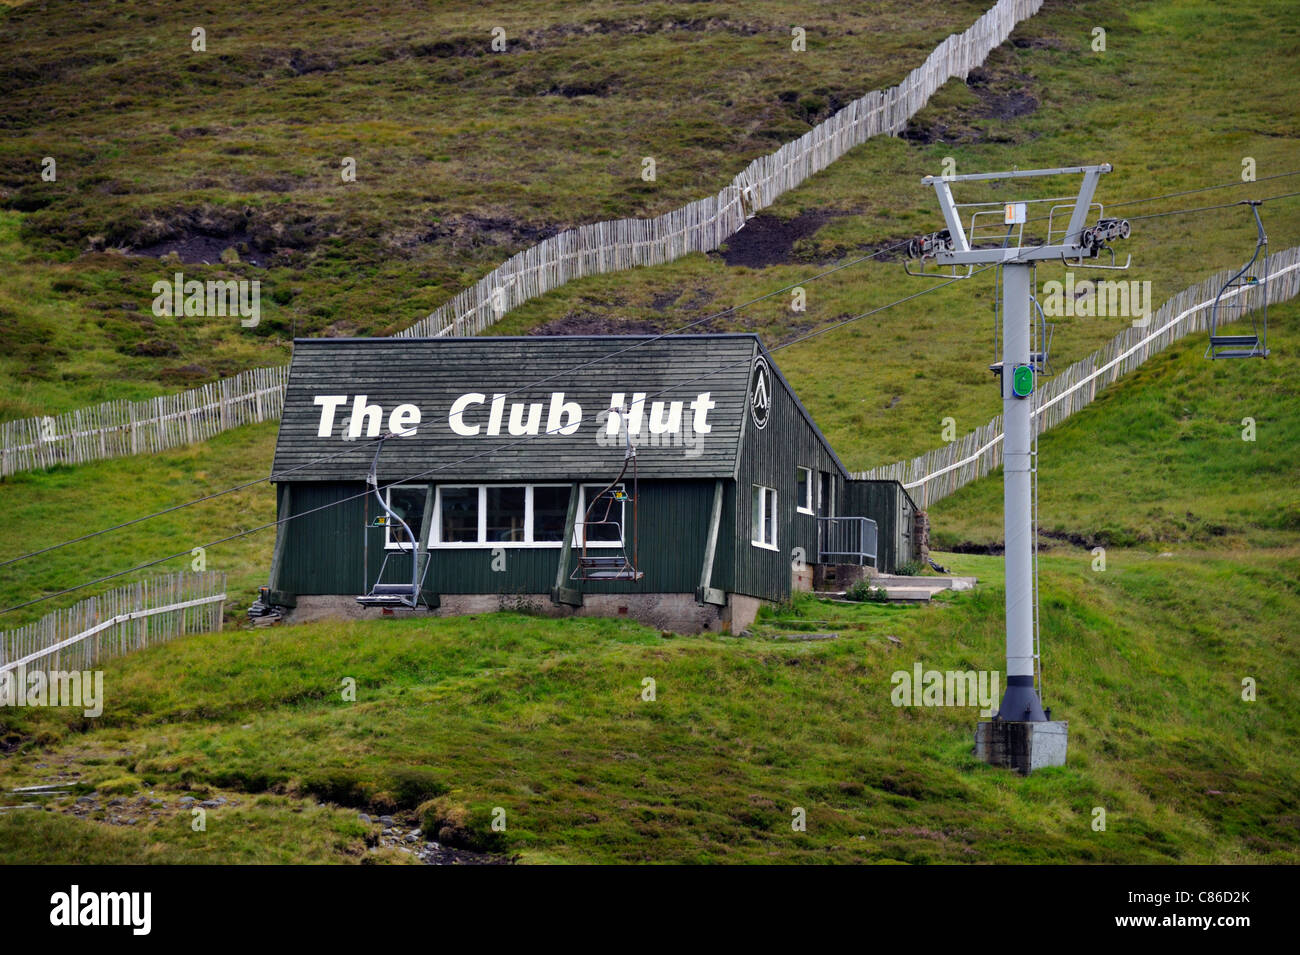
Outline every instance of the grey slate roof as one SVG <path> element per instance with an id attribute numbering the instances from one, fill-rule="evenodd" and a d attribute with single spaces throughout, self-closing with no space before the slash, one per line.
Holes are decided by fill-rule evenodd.
<path id="1" fill-rule="evenodd" d="M 733 476 L 746 414 L 751 361 L 763 349 L 752 334 L 672 335 L 651 341 L 649 336 L 598 336 L 328 339 L 296 340 L 272 473 L 276 481 L 362 480 L 370 466 L 374 441 L 344 439 L 356 395 L 382 409 L 381 433 L 389 430 L 390 415 L 399 404 L 414 404 L 421 412 L 415 435 L 386 441 L 378 472 L 382 483 L 404 480 L 610 480 L 618 473 L 624 454 L 620 439 L 604 437 L 596 416 L 609 408 L 612 395 L 621 391 L 630 403 L 635 393 L 645 392 L 644 416 L 652 417 L 653 402 L 682 403 L 682 427 L 694 447 L 672 439 L 656 447 L 645 423 L 637 440 L 639 477 L 661 479 Z M 563 392 L 563 403 L 578 402 L 582 411 L 580 425 L 573 434 L 546 433 L 553 392 Z M 468 393 L 482 394 L 486 402 L 469 406 L 460 421 L 481 428 L 476 436 L 454 434 L 448 419 L 454 400 Z M 527 423 L 530 404 L 540 403 L 540 435 L 520 437 L 508 432 L 512 404 L 521 403 L 520 420 Z M 322 407 L 314 403 L 316 396 L 346 396 L 347 401 L 336 410 L 330 436 L 321 438 Z M 692 404 L 703 392 L 716 406 L 707 411 L 708 434 L 694 435 Z M 487 435 L 491 398 L 495 393 L 507 394 L 499 435 Z"/>

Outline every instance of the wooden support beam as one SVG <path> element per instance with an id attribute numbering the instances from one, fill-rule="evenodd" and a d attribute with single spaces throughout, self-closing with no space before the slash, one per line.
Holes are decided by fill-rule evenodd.
<path id="1" fill-rule="evenodd" d="M 268 587 L 271 594 L 278 593 L 282 574 L 282 566 L 286 540 L 291 524 L 286 522 L 278 524 L 276 530 L 276 536 L 268 582 Z M 291 482 L 282 482 L 279 487 L 279 502 L 277 512 L 277 520 L 283 521 L 290 516 L 291 496 Z"/>
<path id="2" fill-rule="evenodd" d="M 726 605 L 726 595 L 724 591 L 711 586 L 711 579 L 720 527 L 724 493 L 724 485 L 722 480 L 718 478 L 715 482 L 714 494 L 706 549 L 701 571 L 700 584 L 696 594 L 697 603 L 703 604 Z"/>
<path id="3" fill-rule="evenodd" d="M 415 543 L 415 551 L 414 558 L 416 562 L 417 579 L 420 583 L 420 593 L 416 596 L 425 600 L 430 609 L 436 609 L 440 604 L 440 597 L 436 591 L 431 593 L 426 590 L 424 582 L 427 578 L 428 566 L 431 556 L 428 547 L 435 501 L 436 486 L 432 483 L 427 486 L 425 504 L 418 539 Z"/>
<path id="4" fill-rule="evenodd" d="M 582 606 L 583 597 L 580 585 L 572 586 L 575 582 L 568 579 L 568 568 L 570 563 L 572 542 L 576 525 L 579 490 L 579 485 L 575 483 L 570 486 L 570 498 L 566 515 L 565 528 L 556 573 L 555 582 L 551 594 L 551 601 L 557 605 Z"/>

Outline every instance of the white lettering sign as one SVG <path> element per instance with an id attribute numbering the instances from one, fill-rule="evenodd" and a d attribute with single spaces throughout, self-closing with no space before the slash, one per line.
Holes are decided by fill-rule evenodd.
<path id="1" fill-rule="evenodd" d="M 470 392 L 458 396 L 449 407 L 446 421 L 451 432 L 462 437 L 497 436 L 571 435 L 577 432 L 585 419 L 581 403 L 567 398 L 565 392 L 552 392 L 547 400 L 507 401 L 507 394 Z M 633 392 L 629 403 L 626 392 L 615 392 L 600 412 L 609 414 L 604 422 L 605 434 L 615 436 L 629 432 L 634 438 L 646 431 L 651 435 L 679 434 L 688 429 L 699 436 L 713 432 L 708 414 L 718 406 L 707 391 L 691 399 L 648 400 L 645 392 Z M 379 437 L 386 420 L 388 433 L 402 438 L 416 435 L 423 416 L 420 407 L 412 403 L 400 403 L 386 414 L 381 403 L 371 402 L 368 395 L 325 394 L 313 396 L 313 404 L 320 409 L 317 437 L 337 436 L 352 440 L 362 437 Z"/>

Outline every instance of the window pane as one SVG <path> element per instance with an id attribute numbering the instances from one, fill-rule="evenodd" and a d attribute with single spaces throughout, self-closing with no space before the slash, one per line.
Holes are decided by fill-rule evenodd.
<path id="1" fill-rule="evenodd" d="M 478 487 L 445 487 L 440 490 L 441 510 L 441 541 L 446 543 L 461 542 L 478 542 Z"/>
<path id="2" fill-rule="evenodd" d="M 585 517 L 581 519 L 586 521 L 585 530 L 587 543 L 621 543 L 620 525 L 623 519 L 624 509 L 623 503 L 614 499 L 614 490 L 602 496 L 605 485 L 584 486 L 584 504 L 587 509 Z"/>
<path id="3" fill-rule="evenodd" d="M 758 486 L 752 486 L 751 515 L 751 540 L 760 542 L 764 540 L 762 525 L 764 511 L 763 506 L 763 489 Z"/>
<path id="4" fill-rule="evenodd" d="M 811 510 L 811 488 L 810 473 L 809 469 L 797 468 L 797 499 L 799 506 L 805 509 Z"/>
<path id="5" fill-rule="evenodd" d="M 772 546 L 776 546 L 777 510 L 777 495 L 775 489 L 766 489 L 768 511 L 765 529 L 765 542 Z"/>
<path id="6" fill-rule="evenodd" d="M 534 487 L 533 492 L 533 541 L 538 542 L 562 542 L 570 494 L 569 487 Z"/>
<path id="7" fill-rule="evenodd" d="M 525 518 L 525 497 L 526 489 L 522 487 L 487 487 L 487 542 L 523 542 L 525 538 L 524 532 Z"/>
<path id="8" fill-rule="evenodd" d="M 412 534 L 419 535 L 422 525 L 426 494 L 425 486 L 394 486 L 388 489 L 388 505 L 410 528 Z M 395 544 L 399 543 L 406 544 L 411 543 L 401 525 L 395 523 L 389 529 L 388 542 Z"/>

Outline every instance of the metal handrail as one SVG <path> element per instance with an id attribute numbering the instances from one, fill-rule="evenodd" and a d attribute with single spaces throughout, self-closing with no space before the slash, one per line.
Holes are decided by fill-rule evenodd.
<path id="1" fill-rule="evenodd" d="M 876 521 L 863 517 L 847 516 L 817 517 L 819 529 L 819 554 L 821 563 L 846 563 L 865 564 L 869 561 L 875 566 L 878 554 L 878 527 Z"/>

